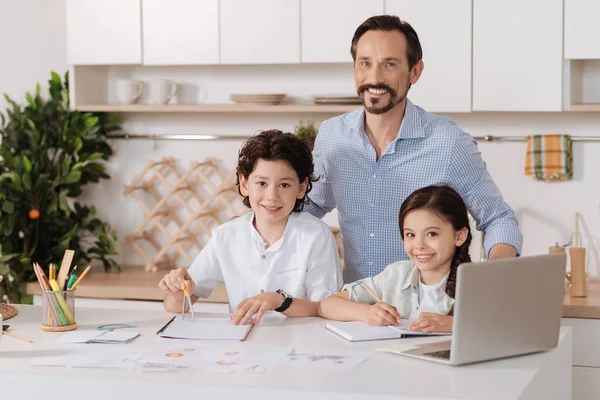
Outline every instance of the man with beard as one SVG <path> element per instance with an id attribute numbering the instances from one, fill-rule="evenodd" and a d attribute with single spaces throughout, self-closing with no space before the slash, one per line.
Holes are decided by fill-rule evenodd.
<path id="1" fill-rule="evenodd" d="M 403 249 L 402 236 L 399 231 L 398 215 L 401 204 L 416 189 L 430 185 L 449 185 L 460 194 L 477 223 L 477 228 L 485 232 L 484 246 L 490 259 L 514 257 L 521 251 L 522 237 L 513 210 L 504 202 L 501 194 L 487 170 L 474 139 L 448 118 L 432 114 L 413 104 L 406 97 L 412 84 L 416 84 L 424 68 L 421 45 L 414 29 L 395 15 L 372 16 L 358 27 L 352 40 L 351 51 L 354 62 L 355 87 L 364 104 L 362 108 L 325 121 L 320 126 L 313 153 L 316 173 L 320 178 L 309 195 L 310 203 L 305 209 L 319 218 L 336 207 L 344 244 L 345 260 L 344 281 L 348 282 L 379 274 L 388 264 L 409 258 Z M 424 249 L 419 250 L 424 254 L 434 250 Z M 427 236 L 433 236 L 437 233 L 432 230 Z"/>

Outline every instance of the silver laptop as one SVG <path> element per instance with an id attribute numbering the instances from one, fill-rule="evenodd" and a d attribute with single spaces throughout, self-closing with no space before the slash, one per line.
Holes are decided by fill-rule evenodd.
<path id="1" fill-rule="evenodd" d="M 452 340 L 426 344 L 401 352 L 402 355 L 454 365 L 460 365 L 532 353 L 548 350 L 556 347 L 558 343 L 561 319 L 566 262 L 566 253 L 497 260 L 480 263 L 466 263 L 459 266 L 457 274 L 456 301 L 454 312 Z"/>

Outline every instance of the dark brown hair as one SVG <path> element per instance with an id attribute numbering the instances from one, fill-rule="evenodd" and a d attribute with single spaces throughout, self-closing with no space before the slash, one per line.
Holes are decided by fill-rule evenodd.
<path id="1" fill-rule="evenodd" d="M 240 183 L 239 178 L 240 174 L 247 180 L 254 169 L 258 160 L 260 159 L 268 161 L 286 161 L 295 171 L 301 184 L 308 178 L 308 184 L 303 198 L 296 201 L 293 211 L 302 211 L 304 205 L 307 201 L 306 195 L 312 190 L 312 182 L 318 181 L 314 174 L 314 168 L 312 154 L 308 144 L 307 140 L 299 138 L 293 134 L 289 133 L 284 133 L 279 130 L 266 130 L 252 137 L 245 142 L 239 152 L 237 170 L 237 178 L 238 192 L 242 195 L 239 185 Z M 250 203 L 248 197 L 244 196 L 243 204 L 250 208 Z"/>
<path id="2" fill-rule="evenodd" d="M 429 210 L 436 214 L 443 219 L 450 223 L 455 231 L 467 228 L 467 237 L 464 243 L 460 246 L 456 246 L 454 258 L 451 263 L 450 273 L 446 285 L 446 294 L 455 299 L 456 278 L 458 266 L 462 263 L 471 261 L 469 253 L 469 248 L 472 238 L 467 208 L 463 200 L 455 190 L 448 186 L 428 186 L 412 192 L 403 203 L 400 210 L 399 219 L 400 232 L 404 237 L 404 220 L 407 214 L 412 211 L 424 209 Z"/>
<path id="3" fill-rule="evenodd" d="M 402 21 L 399 17 L 391 15 L 377 15 L 369 18 L 360 25 L 356 30 L 352 39 L 351 46 L 351 54 L 354 61 L 356 61 L 356 50 L 359 39 L 367 32 L 371 30 L 380 31 L 397 31 L 403 34 L 407 41 L 407 57 L 410 70 L 416 65 L 418 61 L 422 60 L 422 48 L 417 33 L 408 22 Z"/>

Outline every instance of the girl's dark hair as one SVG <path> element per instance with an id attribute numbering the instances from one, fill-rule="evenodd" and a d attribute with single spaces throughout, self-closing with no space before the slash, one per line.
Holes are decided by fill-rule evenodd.
<path id="1" fill-rule="evenodd" d="M 351 55 L 356 62 L 356 50 L 359 39 L 367 32 L 372 30 L 379 31 L 397 31 L 403 34 L 407 41 L 407 57 L 410 70 L 422 59 L 422 48 L 417 33 L 409 23 L 401 20 L 398 16 L 390 15 L 377 15 L 369 18 L 362 23 L 356 30 L 352 39 L 351 46 Z"/>
<path id="2" fill-rule="evenodd" d="M 312 190 L 312 182 L 318 181 L 314 174 L 314 168 L 312 154 L 308 144 L 307 140 L 299 138 L 293 134 L 289 133 L 284 133 L 279 130 L 266 130 L 252 137 L 245 142 L 239 152 L 237 170 L 237 178 L 238 192 L 242 195 L 239 185 L 239 178 L 240 174 L 247 180 L 254 169 L 258 160 L 260 159 L 268 161 L 285 161 L 294 169 L 301 184 L 308 177 L 308 184 L 303 198 L 296 201 L 293 211 L 302 211 L 304 205 L 307 201 L 307 194 Z M 248 197 L 244 196 L 243 202 L 247 207 L 251 207 Z"/>
<path id="3" fill-rule="evenodd" d="M 404 237 L 404 220 L 407 214 L 412 211 L 424 209 L 429 210 L 436 214 L 443 219 L 450 223 L 455 231 L 467 228 L 467 237 L 464 243 L 460 246 L 456 247 L 454 257 L 451 263 L 450 273 L 446 285 L 446 294 L 455 299 L 456 278 L 458 266 L 462 263 L 471 261 L 469 253 L 469 248 L 472 238 L 467 208 L 463 200 L 455 190 L 448 186 L 428 186 L 412 192 L 403 203 L 400 210 L 399 219 L 400 232 Z"/>

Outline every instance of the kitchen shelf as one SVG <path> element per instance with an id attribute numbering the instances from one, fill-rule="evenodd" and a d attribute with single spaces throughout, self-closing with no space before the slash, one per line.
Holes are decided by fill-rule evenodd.
<path id="1" fill-rule="evenodd" d="M 85 112 L 135 113 L 225 113 L 343 113 L 354 110 L 360 107 L 360 104 L 346 105 L 327 105 L 305 104 L 263 105 L 212 104 L 190 105 L 147 105 L 135 104 L 131 105 L 111 104 L 104 105 L 82 105 L 76 106 L 77 111 Z"/>
<path id="2" fill-rule="evenodd" d="M 600 112 L 600 103 L 588 103 L 586 104 L 571 104 L 570 107 L 570 111 L 583 112 Z"/>

